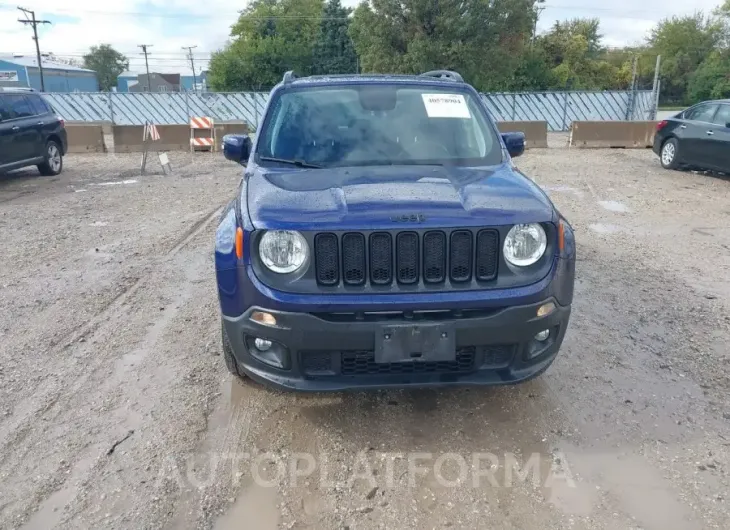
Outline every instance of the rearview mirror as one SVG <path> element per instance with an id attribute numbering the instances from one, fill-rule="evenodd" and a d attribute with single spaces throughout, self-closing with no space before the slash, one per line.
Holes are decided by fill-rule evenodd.
<path id="1" fill-rule="evenodd" d="M 246 135 L 229 134 L 223 137 L 223 153 L 225 158 L 233 161 L 245 166 L 247 164 L 252 148 L 252 140 Z"/>
<path id="2" fill-rule="evenodd" d="M 510 156 L 514 158 L 523 155 L 525 148 L 525 135 L 521 132 L 506 132 L 501 134 L 503 140 Z"/>

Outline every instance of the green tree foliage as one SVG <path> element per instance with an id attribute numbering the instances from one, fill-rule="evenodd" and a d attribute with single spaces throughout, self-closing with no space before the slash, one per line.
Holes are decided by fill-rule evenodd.
<path id="1" fill-rule="evenodd" d="M 418 73 L 435 69 L 458 70 L 468 81 L 480 90 L 506 90 L 514 85 L 514 73 L 520 65 L 521 58 L 529 47 L 535 19 L 535 0 L 430 0 L 373 0 L 368 3 L 363 3 L 355 10 L 350 30 L 359 56 L 362 70 L 373 72 Z"/>
<path id="2" fill-rule="evenodd" d="M 120 74 L 129 68 L 129 62 L 128 58 L 116 50 L 109 44 L 99 44 L 101 45 L 91 47 L 88 54 L 83 56 L 83 67 L 95 71 L 102 91 L 108 91 L 117 84 L 117 79 Z"/>
<path id="3" fill-rule="evenodd" d="M 399 73 L 413 74 L 435 69 L 457 70 L 480 91 L 581 89 L 590 90 L 628 89 L 631 85 L 634 60 L 637 65 L 637 87 L 651 89 L 657 55 L 661 54 L 662 102 L 688 104 L 701 99 L 730 97 L 730 0 L 726 0 L 709 16 L 702 14 L 664 19 L 654 28 L 643 45 L 610 50 L 603 47 L 599 19 L 589 18 L 559 21 L 543 34 L 535 35 L 537 8 L 543 0 L 365 0 L 353 11 L 342 6 L 341 0 L 254 0 L 241 14 L 231 31 L 231 41 L 211 59 L 208 81 L 214 90 L 256 90 L 268 88 L 279 82 L 285 70 L 293 70 L 300 75 L 355 72 L 358 68 L 364 72 Z"/>
<path id="4" fill-rule="evenodd" d="M 295 70 L 300 76 L 313 73 L 313 49 L 319 30 L 324 0 L 255 0 L 244 10 L 231 31 L 232 41 L 222 50 L 212 55 L 207 80 L 214 90 L 256 90 L 273 86 L 280 81 L 285 70 Z"/>
<path id="5" fill-rule="evenodd" d="M 318 35 L 314 45 L 313 56 L 313 74 L 333 74 L 356 73 L 358 68 L 358 61 L 353 42 L 349 34 L 349 17 L 352 10 L 342 7 L 340 0 L 329 0 L 324 8 Z"/>
<path id="6" fill-rule="evenodd" d="M 662 56 L 661 74 L 662 78 L 662 94 L 665 101 L 675 103 L 691 103 L 688 93 L 688 86 L 692 76 L 702 63 L 720 44 L 722 37 L 722 26 L 716 17 L 706 17 L 703 13 L 699 12 L 691 16 L 675 17 L 661 21 L 652 32 L 648 40 L 648 45 L 653 52 Z"/>

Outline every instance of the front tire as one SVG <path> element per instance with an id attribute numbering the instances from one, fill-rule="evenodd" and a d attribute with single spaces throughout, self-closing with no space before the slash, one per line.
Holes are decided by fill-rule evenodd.
<path id="1" fill-rule="evenodd" d="M 55 176 L 61 173 L 63 168 L 63 157 L 61 148 L 57 142 L 51 140 L 46 144 L 45 155 L 45 161 L 37 166 L 40 173 L 44 176 Z"/>
<path id="2" fill-rule="evenodd" d="M 673 170 L 679 168 L 679 144 L 676 138 L 669 138 L 662 146 L 660 152 L 660 161 L 663 168 Z"/>
<path id="3" fill-rule="evenodd" d="M 221 324 L 222 346 L 223 355 L 227 369 L 233 375 L 240 379 L 247 379 L 246 375 L 240 372 L 239 370 L 226 332 L 224 323 L 222 321 Z"/>

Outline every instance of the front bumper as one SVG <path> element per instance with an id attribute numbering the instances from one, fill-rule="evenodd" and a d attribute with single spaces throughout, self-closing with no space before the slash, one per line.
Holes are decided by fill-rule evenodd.
<path id="1" fill-rule="evenodd" d="M 237 317 L 224 317 L 225 330 L 240 371 L 260 382 L 282 389 L 302 391 L 335 391 L 351 389 L 469 385 L 493 385 L 518 383 L 539 375 L 551 364 L 557 354 L 567 329 L 571 307 L 560 305 L 554 297 L 536 303 L 489 310 L 458 313 L 443 311 L 436 316 L 401 314 L 379 314 L 345 315 L 333 313 L 296 313 L 252 307 Z M 417 360 L 392 363 L 375 363 L 376 336 L 389 326 L 407 324 L 426 324 L 436 322 L 453 330 L 457 355 L 453 361 L 432 362 Z M 254 337 L 270 340 L 286 348 L 290 356 L 287 369 L 273 368 L 255 357 L 248 351 Z M 276 327 L 266 326 L 250 319 L 253 311 L 267 311 L 276 317 Z M 537 308 L 549 300 L 556 304 L 554 311 L 547 316 L 537 317 Z M 551 330 L 549 338 L 543 342 L 536 341 L 533 336 L 545 329 Z"/>

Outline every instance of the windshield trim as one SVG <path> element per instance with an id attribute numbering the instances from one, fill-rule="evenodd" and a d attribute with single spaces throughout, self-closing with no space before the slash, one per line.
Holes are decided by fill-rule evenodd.
<path id="1" fill-rule="evenodd" d="M 322 169 L 333 168 L 410 165 L 435 165 L 469 167 L 481 167 L 498 165 L 505 162 L 504 151 L 501 144 L 501 134 L 484 104 L 482 97 L 470 84 L 454 83 L 428 79 L 420 80 L 392 78 L 385 81 L 366 79 L 353 79 L 346 82 L 334 82 L 326 80 L 313 81 L 309 84 L 296 86 L 281 84 L 273 89 L 264 112 L 264 118 L 257 130 L 254 147 L 254 162 L 264 167 L 275 167 L 277 162 L 267 162 L 260 154 L 260 142 L 272 119 L 272 115 L 270 111 L 284 94 L 319 89 L 340 89 L 353 86 L 374 85 L 396 85 L 402 87 L 423 88 L 447 90 L 457 94 L 468 95 L 476 99 L 475 108 L 479 111 L 488 128 L 494 136 L 495 145 L 494 149 L 498 151 L 499 159 L 487 164 L 484 158 L 452 158 L 444 160 L 433 159 L 405 164 L 361 163 L 343 165 L 331 164 Z"/>

